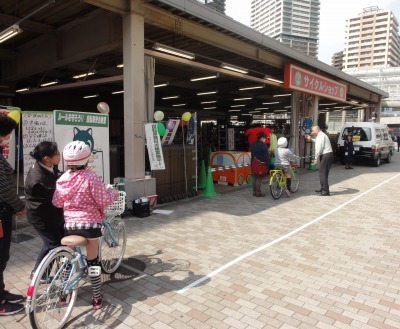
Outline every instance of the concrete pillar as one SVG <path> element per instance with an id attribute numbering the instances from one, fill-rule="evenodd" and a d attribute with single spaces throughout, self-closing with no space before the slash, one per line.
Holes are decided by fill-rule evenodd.
<path id="1" fill-rule="evenodd" d="M 144 134 L 145 108 L 144 68 L 144 11 L 143 0 L 130 0 L 131 12 L 123 17 L 123 48 L 124 80 L 124 133 L 125 155 L 125 178 L 143 178 L 145 169 L 145 138 Z"/>
<path id="2" fill-rule="evenodd" d="M 342 127 L 344 127 L 346 122 L 346 118 L 347 112 L 348 111 L 344 110 L 342 112 Z"/>
<path id="3" fill-rule="evenodd" d="M 382 104 L 382 96 L 379 96 L 379 100 L 376 105 L 375 110 L 376 113 L 375 116 L 376 119 L 375 122 L 380 122 L 381 118 Z"/>

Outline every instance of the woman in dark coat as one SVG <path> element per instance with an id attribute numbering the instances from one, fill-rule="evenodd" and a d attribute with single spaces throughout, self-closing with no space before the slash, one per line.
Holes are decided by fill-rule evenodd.
<path id="1" fill-rule="evenodd" d="M 348 139 L 344 141 L 344 155 L 345 169 L 353 169 L 352 165 L 354 157 L 354 148 L 352 138 L 353 137 L 352 135 L 348 135 L 347 138 Z"/>
<path id="2" fill-rule="evenodd" d="M 41 238 L 43 242 L 42 248 L 39 254 L 35 265 L 31 274 L 31 279 L 36 269 L 48 252 L 56 247 L 60 246 L 60 242 L 64 234 L 64 223 L 63 210 L 53 206 L 52 200 L 56 185 L 58 174 L 57 166 L 60 161 L 60 152 L 58 151 L 57 144 L 53 142 L 45 141 L 37 145 L 31 155 L 37 161 L 30 169 L 26 178 L 25 184 L 25 188 L 27 215 L 28 220 L 33 226 Z"/>
<path id="3" fill-rule="evenodd" d="M 257 139 L 251 146 L 251 159 L 253 160 L 254 157 L 268 166 L 269 162 L 268 152 L 268 148 L 266 144 L 265 145 L 266 136 L 265 132 L 261 131 L 257 133 Z M 261 197 L 266 195 L 261 193 L 261 184 L 263 177 L 259 176 L 252 172 L 253 186 L 253 196 Z"/>

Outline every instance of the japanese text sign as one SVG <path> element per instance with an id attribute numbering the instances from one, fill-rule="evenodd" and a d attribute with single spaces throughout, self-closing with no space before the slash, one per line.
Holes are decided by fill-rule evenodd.
<path id="1" fill-rule="evenodd" d="M 347 87 L 346 85 L 322 76 L 292 64 L 286 64 L 284 71 L 284 88 L 290 89 L 307 93 L 324 97 L 328 99 L 340 101 L 346 101 Z"/>

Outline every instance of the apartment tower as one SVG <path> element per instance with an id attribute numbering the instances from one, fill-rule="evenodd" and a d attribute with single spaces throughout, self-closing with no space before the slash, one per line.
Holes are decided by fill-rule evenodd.
<path id="1" fill-rule="evenodd" d="M 320 0 L 252 0 L 251 5 L 251 17 L 250 24 L 252 28 L 270 37 L 275 39 L 288 46 L 314 58 L 318 57 L 319 24 L 320 12 Z"/>
<path id="2" fill-rule="evenodd" d="M 395 67 L 400 66 L 400 52 L 399 25 L 397 20 L 391 11 L 380 10 L 376 5 L 372 7 L 364 8 L 363 12 L 357 17 L 351 18 L 346 21 L 345 45 L 343 61 L 343 69 L 354 69 L 370 67 Z"/>

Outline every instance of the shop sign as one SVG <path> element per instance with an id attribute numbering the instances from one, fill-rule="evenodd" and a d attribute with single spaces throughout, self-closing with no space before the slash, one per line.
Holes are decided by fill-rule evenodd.
<path id="1" fill-rule="evenodd" d="M 163 152 L 160 137 L 157 128 L 157 123 L 149 123 L 145 125 L 145 132 L 147 148 L 149 156 L 151 170 L 161 170 L 165 169 L 165 164 L 163 156 Z"/>
<path id="2" fill-rule="evenodd" d="M 292 64 L 286 64 L 284 71 L 284 88 L 290 89 L 314 95 L 321 96 L 325 98 L 340 101 L 346 101 L 347 87 L 346 85 L 307 70 Z"/>

